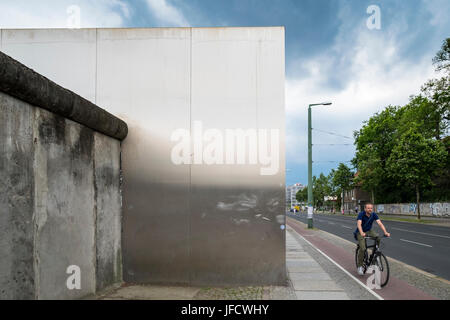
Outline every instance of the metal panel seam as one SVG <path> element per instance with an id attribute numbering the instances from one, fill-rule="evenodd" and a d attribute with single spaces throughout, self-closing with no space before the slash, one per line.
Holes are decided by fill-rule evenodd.
<path id="1" fill-rule="evenodd" d="M 95 103 L 97 106 L 97 88 L 98 80 L 97 82 L 98 68 L 98 28 L 95 28 L 95 34 L 96 32 L 95 41 L 95 78 L 94 93 L 94 97 Z"/>
<path id="2" fill-rule="evenodd" d="M 191 249 L 192 244 L 191 239 L 191 192 L 192 170 L 192 161 L 190 161 L 189 168 L 189 177 L 188 200 L 188 225 L 189 223 L 188 230 L 188 261 L 191 262 L 191 255 L 192 247 Z M 192 45 L 192 32 L 193 28 L 191 26 L 190 31 L 190 42 L 189 40 L 190 48 L 190 55 L 189 60 L 190 58 L 189 75 L 189 123 L 190 127 L 189 131 L 192 137 L 192 70 L 192 52 L 193 54 Z M 192 282 L 192 274 L 189 268 L 188 273 L 189 284 L 193 283 Z M 192 148 L 191 150 L 191 158 L 192 156 Z"/>

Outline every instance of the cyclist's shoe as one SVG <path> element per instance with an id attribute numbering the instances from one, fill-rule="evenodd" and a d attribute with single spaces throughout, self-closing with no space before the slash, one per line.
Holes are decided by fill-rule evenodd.
<path id="1" fill-rule="evenodd" d="M 358 275 L 364 275 L 363 267 L 358 267 L 357 271 L 358 273 Z"/>

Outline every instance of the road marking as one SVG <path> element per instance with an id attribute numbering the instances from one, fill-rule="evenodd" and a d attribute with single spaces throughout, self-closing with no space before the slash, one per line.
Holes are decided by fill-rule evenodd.
<path id="1" fill-rule="evenodd" d="M 425 244 L 412 241 L 403 239 L 399 239 L 402 241 L 413 243 L 419 245 L 425 246 L 428 247 L 433 247 L 430 245 Z"/>
<path id="2" fill-rule="evenodd" d="M 296 234 L 300 236 L 306 242 L 330 261 L 359 284 L 364 288 L 366 289 L 378 299 L 380 300 L 384 300 L 384 299 L 360 281 L 345 269 L 328 256 L 323 252 L 312 244 L 312 243 L 305 239 L 302 235 L 297 232 L 292 228 Z"/>
<path id="3" fill-rule="evenodd" d="M 398 228 L 392 227 L 389 229 L 393 229 L 396 230 L 409 232 L 414 233 L 426 235 L 438 237 L 446 238 L 450 239 L 450 237 L 448 236 L 438 235 L 427 233 L 414 231 Z"/>
<path id="4" fill-rule="evenodd" d="M 346 225 L 340 225 L 345 228 L 352 229 L 352 227 L 344 226 Z"/>
<path id="5" fill-rule="evenodd" d="M 328 220 L 328 224 L 330 224 L 334 225 L 336 223 L 333 222 L 329 222 Z"/>

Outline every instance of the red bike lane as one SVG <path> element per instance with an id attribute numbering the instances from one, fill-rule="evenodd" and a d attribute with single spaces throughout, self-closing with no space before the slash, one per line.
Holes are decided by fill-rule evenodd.
<path id="1" fill-rule="evenodd" d="M 363 284 L 365 285 L 369 275 L 361 276 L 357 274 L 355 263 L 355 257 L 347 251 L 320 237 L 316 232 L 308 230 L 299 222 L 291 218 L 287 217 L 287 224 L 299 234 L 312 244 L 318 249 L 324 253 Z M 384 299 L 387 300 L 435 300 L 437 299 L 412 286 L 406 282 L 397 278 L 391 272 L 388 284 L 384 287 L 378 290 L 374 289 L 373 291 Z"/>

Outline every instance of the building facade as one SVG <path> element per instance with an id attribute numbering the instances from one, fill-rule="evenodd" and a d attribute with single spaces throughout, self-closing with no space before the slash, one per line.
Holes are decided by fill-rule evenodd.
<path id="1" fill-rule="evenodd" d="M 370 195 L 367 191 L 362 190 L 360 186 L 357 186 L 352 189 L 344 192 L 343 195 L 344 213 L 348 213 L 348 214 L 352 213 L 359 212 L 363 209 L 365 204 L 369 202 L 370 202 Z"/>
<path id="2" fill-rule="evenodd" d="M 304 189 L 306 187 L 300 183 L 296 183 L 296 184 L 289 186 L 286 187 L 286 207 L 289 209 L 293 208 L 297 206 L 301 206 L 302 205 L 301 203 L 297 201 L 296 196 L 297 192 Z"/>

